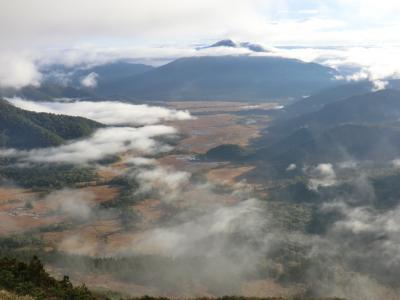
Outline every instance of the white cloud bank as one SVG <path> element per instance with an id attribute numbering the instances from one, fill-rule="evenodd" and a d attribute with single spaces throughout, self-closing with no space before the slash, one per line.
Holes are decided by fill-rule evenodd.
<path id="1" fill-rule="evenodd" d="M 255 53 L 245 48 L 233 48 L 223 47 L 203 49 L 197 49 L 193 46 L 173 46 L 153 47 L 149 46 L 109 47 L 100 47 L 93 45 L 79 46 L 56 52 L 48 50 L 37 56 L 35 60 L 16 57 L 12 60 L 6 59 L 7 63 L 3 64 L 4 68 L 0 72 L 0 82 L 3 86 L 19 88 L 31 84 L 36 85 L 40 84 L 42 76 L 38 70 L 40 66 L 58 63 L 71 67 L 80 65 L 87 66 L 99 65 L 121 60 L 126 60 L 158 66 L 182 57 L 234 55 L 267 56 L 274 56 L 299 59 L 303 61 L 317 63 L 337 69 L 342 73 L 342 78 L 351 81 L 369 80 L 375 84 L 375 90 L 384 89 L 388 79 L 400 79 L 400 64 L 397 57 L 400 50 L 399 46 L 352 47 L 322 48 L 315 47 L 297 48 L 276 48 L 267 44 L 259 43 L 270 52 L 266 53 Z M 97 76 L 93 73 L 81 79 L 81 83 L 84 87 L 93 88 L 97 83 Z M 20 60 L 25 63 L 21 65 Z M 14 71 L 10 70 L 11 66 Z"/>
<path id="2" fill-rule="evenodd" d="M 0 53 L 0 88 L 21 88 L 27 85 L 32 85 L 36 86 L 40 84 L 42 76 L 34 62 L 29 58 L 22 55 L 17 55 L 6 53 Z"/>
<path id="3" fill-rule="evenodd" d="M 93 45 L 97 47 L 106 46 L 112 48 L 111 52 L 117 52 L 125 46 L 138 45 L 153 45 L 163 41 L 168 40 L 174 43 L 179 39 L 183 41 L 208 39 L 211 31 L 214 36 L 235 35 L 245 32 L 249 34 L 261 31 L 264 25 L 263 16 L 258 11 L 269 4 L 258 0 L 210 0 L 192 1 L 170 0 L 119 0 L 115 1 L 105 0 L 89 0 L 81 1 L 77 0 L 63 1 L 41 0 L 34 1 L 16 0 L 0 0 L 0 60 L 2 68 L 0 72 L 0 86 L 18 88 L 32 84 L 37 84 L 40 76 L 37 66 L 40 61 L 47 60 L 48 56 L 57 57 L 62 56 L 64 61 L 76 61 L 82 55 L 75 52 L 66 53 L 65 49 L 73 48 L 79 45 Z M 26 52 L 29 52 L 29 60 L 20 61 Z M 10 61 L 8 53 L 12 53 L 19 57 Z M 90 54 L 87 58 L 92 58 L 94 54 Z"/>
<path id="4" fill-rule="evenodd" d="M 94 72 L 92 72 L 86 76 L 83 79 L 82 77 L 81 84 L 82 86 L 88 88 L 95 88 L 97 85 L 98 74 Z"/>
<path id="5" fill-rule="evenodd" d="M 110 101 L 91 102 L 89 101 L 62 102 L 35 102 L 26 100 L 19 98 L 9 98 L 7 100 L 16 106 L 30 111 L 51 113 L 85 117 L 108 125 L 145 125 L 156 124 L 164 121 L 183 120 L 187 120 L 192 118 L 189 112 L 146 105 L 135 105 L 126 103 Z"/>
<path id="6" fill-rule="evenodd" d="M 259 10 L 270 6 L 269 1 L 249 0 L 193 0 L 189 1 L 173 0 L 119 0 L 115 1 L 105 0 L 71 0 L 64 2 L 55 2 L 51 0 L 38 0 L 34 2 L 19 0 L 10 1 L 2 0 L 0 4 L 0 35 L 13 45 L 32 43 L 36 45 L 48 44 L 51 39 L 53 44 L 62 44 L 66 42 L 87 41 L 92 41 L 99 37 L 120 38 L 163 39 L 172 37 L 185 39 L 189 36 L 196 38 L 209 38 L 209 32 L 223 34 L 230 32 L 246 32 L 250 34 L 254 32 L 260 32 L 265 24 L 263 15 Z"/>
<path id="7" fill-rule="evenodd" d="M 171 0 L 119 0 L 115 1 L 107 0 L 64 1 L 40 0 L 33 1 L 17 0 L 0 0 L 0 37 L 2 42 L 0 46 L 0 86 L 19 88 L 26 85 L 40 83 L 41 76 L 37 68 L 38 64 L 54 62 L 69 65 L 80 63 L 102 63 L 123 58 L 139 59 L 145 61 L 152 57 L 152 61 L 162 58 L 163 62 L 179 57 L 203 54 L 212 50 L 202 51 L 176 46 L 213 40 L 230 37 L 246 41 L 262 42 L 271 45 L 298 45 L 307 46 L 311 48 L 336 45 L 350 47 L 355 45 L 364 46 L 356 51 L 351 50 L 337 51 L 339 55 L 351 56 L 350 62 L 361 62 L 361 66 L 366 66 L 362 61 L 365 56 L 360 52 L 384 52 L 383 55 L 369 55 L 367 64 L 370 71 L 367 76 L 377 83 L 377 88 L 383 88 L 381 79 L 386 76 L 388 68 L 398 73 L 399 68 L 397 57 L 398 49 L 390 48 L 400 43 L 399 35 L 400 27 L 398 19 L 400 8 L 399 1 L 385 0 L 323 1 L 259 0 L 195 0 L 191 1 Z M 95 80 L 89 77 L 86 83 L 93 87 Z M 380 45 L 382 49 L 370 49 L 370 45 Z M 325 48 L 323 56 L 329 56 L 329 49 Z M 220 53 L 227 53 L 228 49 L 219 49 Z M 381 65 L 384 70 L 385 76 L 380 73 Z M 332 57 L 331 62 L 337 61 L 336 57 Z M 151 47 L 157 44 L 162 46 L 157 48 Z M 323 49 L 313 49 L 321 53 Z M 164 44 L 168 41 L 169 48 Z"/>
<path id="8" fill-rule="evenodd" d="M 158 254 L 170 257 L 194 256 L 213 257 L 224 257 L 225 259 L 223 264 L 225 268 L 231 268 L 236 266 L 237 270 L 243 271 L 244 265 L 250 261 L 255 262 L 254 251 L 251 247 L 244 244 L 231 245 L 227 237 L 230 234 L 239 234 L 247 236 L 258 233 L 264 223 L 261 216 L 262 210 L 257 200 L 253 199 L 249 199 L 232 206 L 227 206 L 217 205 L 209 209 L 201 215 L 189 220 L 185 220 L 181 223 L 172 227 L 157 228 L 143 232 L 138 240 L 135 241 L 129 251 L 136 254 Z M 230 261 L 230 259 L 226 253 L 229 246 L 236 247 L 236 251 L 241 252 L 245 258 L 243 263 Z M 219 237 L 211 246 L 208 240 L 212 237 Z M 253 265 L 247 265 L 247 268 L 253 268 Z M 204 253 L 205 248 L 208 250 Z"/>
<path id="9" fill-rule="evenodd" d="M 123 127 L 114 127 L 97 130 L 90 138 L 82 140 L 77 140 L 67 144 L 57 147 L 41 148 L 28 151 L 20 151 L 12 149 L 0 151 L 0 156 L 16 156 L 22 161 L 30 162 L 49 163 L 62 163 L 81 164 L 93 162 L 106 158 L 108 156 L 129 151 L 135 151 L 141 154 L 154 154 L 172 150 L 169 146 L 158 142 L 154 139 L 158 137 L 172 135 L 176 133 L 175 129 L 169 126 L 159 125 L 151 125 L 139 128 Z"/>
<path id="10" fill-rule="evenodd" d="M 64 215 L 77 220 L 87 220 L 91 217 L 92 213 L 92 209 L 89 203 L 94 200 L 95 196 L 94 194 L 88 191 L 71 189 L 63 189 L 63 190 L 52 192 L 43 199 L 48 203 L 49 206 L 58 211 Z"/>
<path id="11" fill-rule="evenodd" d="M 335 172 L 332 164 L 328 163 L 323 163 L 325 164 L 320 164 L 315 167 L 306 169 L 306 173 L 308 173 L 309 177 L 310 177 L 308 186 L 312 190 L 318 190 L 319 187 L 326 187 L 335 185 L 337 182 L 336 172 Z"/>
<path id="12" fill-rule="evenodd" d="M 362 255 L 364 259 L 372 264 L 377 264 L 382 268 L 387 270 L 389 268 L 398 274 L 400 263 L 400 250 L 398 246 L 400 241 L 400 226 L 398 222 L 400 215 L 400 207 L 394 207 L 389 210 L 380 211 L 368 206 L 352 207 L 340 201 L 324 204 L 321 209 L 325 212 L 334 212 L 342 214 L 342 218 L 336 222 L 330 229 L 330 237 L 334 239 L 339 243 L 348 238 L 347 247 L 355 247 L 351 250 L 357 254 L 357 247 L 363 249 Z M 364 245 L 369 241 L 368 248 Z"/>
<path id="13" fill-rule="evenodd" d="M 139 184 L 139 188 L 136 193 L 139 194 L 150 194 L 148 193 L 156 194 L 160 197 L 166 202 L 172 202 L 179 198 L 183 193 L 184 189 L 188 187 L 190 182 L 191 174 L 187 172 L 183 171 L 178 171 L 164 167 L 156 167 L 149 169 L 139 169 L 134 175 L 135 179 Z"/>
<path id="14" fill-rule="evenodd" d="M 280 49 L 276 48 L 271 54 L 261 54 L 264 55 L 275 55 L 290 58 L 299 59 L 308 62 L 315 62 L 335 69 L 342 73 L 342 77 L 348 81 L 355 81 L 368 80 L 374 83 L 375 90 L 384 89 L 387 84 L 387 79 L 400 79 L 400 63 L 398 59 L 398 54 L 400 51 L 400 46 L 387 46 L 385 47 L 377 46 L 375 47 L 349 47 L 327 48 L 308 48 Z"/>
<path id="15" fill-rule="evenodd" d="M 91 137 L 71 141 L 61 146 L 35 149 L 27 151 L 20 151 L 13 149 L 6 149 L 0 150 L 0 156 L 13 156 L 24 162 L 51 163 L 61 163 L 82 164 L 95 162 L 108 157 L 129 151 L 133 151 L 140 155 L 150 155 L 170 151 L 172 148 L 164 142 L 158 141 L 159 137 L 174 137 L 177 133 L 176 129 L 170 126 L 157 124 L 163 121 L 180 120 L 186 120 L 192 118 L 188 112 L 168 109 L 161 107 L 153 107 L 146 105 L 135 105 L 118 102 L 78 102 L 34 102 L 17 98 L 7 99 L 16 106 L 27 110 L 86 117 L 110 125 L 128 125 L 124 127 L 110 127 L 99 129 Z M 132 164 L 147 164 L 143 160 L 132 160 Z M 141 126 L 143 127 L 128 127 L 129 125 Z"/>

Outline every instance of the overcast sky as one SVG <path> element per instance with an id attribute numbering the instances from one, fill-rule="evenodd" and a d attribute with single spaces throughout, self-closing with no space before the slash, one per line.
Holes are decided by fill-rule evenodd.
<path id="1" fill-rule="evenodd" d="M 34 0 L 0 0 L 0 33 L 3 39 L 2 46 L 27 46 L 31 44 L 48 47 L 71 46 L 80 43 L 93 43 L 101 45 L 168 44 L 191 42 L 229 37 L 244 39 L 254 39 L 271 44 L 302 45 L 360 45 L 382 43 L 399 43 L 400 38 L 398 34 L 399 24 L 400 2 L 392 0 L 326 0 L 322 1 L 310 0 L 127 0 Z"/>
<path id="2" fill-rule="evenodd" d="M 36 68 L 37 61 L 72 63 L 79 63 L 82 58 L 97 60 L 98 48 L 115 57 L 133 56 L 139 53 L 141 57 L 159 55 L 152 52 L 155 46 L 162 47 L 160 56 L 172 57 L 177 54 L 172 49 L 196 44 L 207 43 L 224 38 L 232 38 L 237 40 L 257 42 L 273 46 L 289 45 L 313 47 L 338 46 L 368 46 L 391 47 L 400 45 L 400 22 L 398 18 L 400 11 L 400 1 L 388 0 L 300 0 L 94 0 L 0 0 L 0 63 L 3 67 L 0 71 L 0 85 L 19 87 L 28 84 L 40 84 L 41 75 Z"/>

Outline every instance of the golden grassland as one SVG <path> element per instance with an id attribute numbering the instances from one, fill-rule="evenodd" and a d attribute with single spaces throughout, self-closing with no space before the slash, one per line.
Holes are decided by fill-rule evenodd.
<path id="1" fill-rule="evenodd" d="M 68 225 L 56 230 L 48 229 L 44 232 L 39 231 L 33 232 L 32 236 L 42 241 L 47 251 L 58 250 L 73 254 L 92 256 L 103 256 L 128 247 L 141 236 L 141 232 L 152 228 L 164 215 L 163 209 L 159 199 L 147 199 L 131 206 L 131 210 L 139 214 L 141 218 L 135 229 L 127 230 L 123 228 L 120 220 L 109 216 L 104 216 L 82 223 L 69 222 L 66 216 L 58 214 L 47 201 L 41 201 L 48 191 L 36 191 L 14 187 L 0 187 L 0 236 L 31 231 L 53 225 Z M 180 109 L 188 109 L 192 112 L 206 113 L 195 119 L 171 123 L 184 138 L 176 145 L 176 152 L 183 151 L 189 155 L 203 153 L 212 148 L 226 143 L 243 145 L 247 145 L 251 139 L 257 137 L 260 131 L 269 121 L 268 116 L 250 125 L 243 122 L 244 118 L 230 113 L 239 111 L 249 106 L 247 103 L 183 103 L 172 103 L 171 106 Z M 251 166 L 238 167 L 228 165 L 224 163 L 200 163 L 184 158 L 178 154 L 168 154 L 157 159 L 160 165 L 183 171 L 198 172 L 204 174 L 207 180 L 214 184 L 232 187 L 237 184 L 239 176 L 251 170 Z M 121 154 L 120 160 L 106 167 L 99 167 L 98 172 L 100 179 L 98 183 L 83 184 L 74 188 L 94 194 L 90 204 L 94 206 L 106 203 L 118 197 L 122 190 L 106 183 L 124 172 L 125 166 L 124 161 L 133 155 L 130 153 Z M 75 274 L 70 278 L 77 283 L 84 282 L 91 288 L 105 288 L 122 291 L 132 295 L 152 294 L 152 287 L 132 286 L 108 276 L 103 275 L 89 274 L 83 275 Z M 294 293 L 274 286 L 272 282 L 259 282 L 246 282 L 242 288 L 244 295 L 261 295 L 266 291 L 276 290 L 280 296 Z M 222 195 L 214 200 L 223 203 L 235 203 L 235 199 L 228 195 Z M 260 104 L 260 108 L 271 108 L 274 104 Z M 63 271 L 48 267 L 55 275 Z M 190 198 L 195 191 L 188 191 L 186 197 Z M 188 291 L 187 297 L 194 295 Z M 3 298 L 7 299 L 26 299 L 24 298 Z M 224 113 L 214 114 L 216 110 Z"/>

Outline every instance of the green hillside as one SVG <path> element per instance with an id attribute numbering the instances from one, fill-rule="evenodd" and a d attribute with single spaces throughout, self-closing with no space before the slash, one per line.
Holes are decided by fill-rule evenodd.
<path id="1" fill-rule="evenodd" d="M 26 295 L 31 296 L 35 299 L 64 299 L 89 300 L 100 299 L 96 297 L 83 285 L 79 287 L 73 287 L 67 276 L 59 281 L 50 276 L 45 270 L 43 265 L 37 257 L 33 257 L 29 263 L 25 263 L 14 259 L 6 258 L 0 259 L 0 288 L 13 292 L 18 295 Z"/>
<path id="2" fill-rule="evenodd" d="M 103 125 L 85 118 L 51 114 L 47 113 L 39 113 L 23 110 L 15 107 L 5 100 L 0 99 L 0 146 L 5 147 L 10 147 L 20 149 L 30 149 L 40 147 L 56 146 L 65 142 L 66 140 L 79 138 L 92 134 L 94 130 L 103 126 Z"/>

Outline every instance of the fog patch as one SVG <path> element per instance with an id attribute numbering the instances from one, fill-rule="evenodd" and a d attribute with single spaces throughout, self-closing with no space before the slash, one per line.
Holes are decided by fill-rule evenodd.
<path id="1" fill-rule="evenodd" d="M 0 53 L 0 65 L 2 66 L 0 69 L 0 88 L 11 88 L 18 89 L 30 85 L 35 86 L 39 86 L 42 79 L 42 75 L 39 71 L 33 59 L 25 55 L 19 55 L 8 53 Z"/>
<path id="2" fill-rule="evenodd" d="M 355 161 L 343 161 L 345 162 L 341 162 L 337 164 L 337 167 L 340 169 L 356 169 L 358 167 L 358 163 Z"/>
<path id="3" fill-rule="evenodd" d="M 49 206 L 56 210 L 63 215 L 78 220 L 83 221 L 87 221 L 92 215 L 92 209 L 90 203 L 92 203 L 95 197 L 93 193 L 86 191 L 75 189 L 66 189 L 62 190 L 53 192 L 46 196 L 43 200 L 47 202 Z"/>
<path id="4" fill-rule="evenodd" d="M 286 169 L 286 171 L 293 171 L 297 169 L 297 165 L 295 164 L 290 164 Z"/>
<path id="5" fill-rule="evenodd" d="M 78 255 L 86 255 L 90 256 L 96 253 L 97 249 L 96 244 L 92 241 L 87 240 L 86 238 L 80 235 L 70 235 L 62 240 L 58 246 L 58 249 L 67 253 Z"/>
<path id="6" fill-rule="evenodd" d="M 336 79 L 350 81 L 362 81 L 367 80 L 373 83 L 373 90 L 379 90 L 387 88 L 387 81 L 391 79 L 400 79 L 400 65 L 397 59 L 399 47 L 395 46 L 386 46 L 384 47 L 347 47 L 327 48 L 309 47 L 285 49 L 286 48 L 275 48 L 273 52 L 269 54 L 260 54 L 263 55 L 275 55 L 290 58 L 296 58 L 308 62 L 315 62 L 338 70 L 341 75 Z"/>
<path id="7" fill-rule="evenodd" d="M 400 167 L 400 159 L 395 159 L 391 161 L 392 166 L 397 169 L 399 169 Z"/>
<path id="8" fill-rule="evenodd" d="M 136 105 L 115 101 L 106 101 L 92 102 L 88 101 L 50 102 L 35 102 L 15 97 L 6 99 L 14 105 L 20 108 L 31 111 L 61 114 L 73 116 L 79 116 L 91 119 L 107 125 L 148 125 L 157 124 L 163 121 L 188 120 L 192 118 L 188 111 L 183 111 L 154 106 L 150 106 L 146 104 Z"/>
<path id="9" fill-rule="evenodd" d="M 315 167 L 307 168 L 306 171 L 308 173 L 309 179 L 309 183 L 308 185 L 311 190 L 318 190 L 319 187 L 326 187 L 335 185 L 337 182 L 337 178 L 332 164 L 328 163 L 322 163 L 324 164 L 320 164 Z"/>
<path id="10" fill-rule="evenodd" d="M 139 166 L 148 166 L 155 165 L 157 161 L 156 160 L 152 158 L 140 157 L 134 157 L 124 160 L 124 162 L 125 164 Z"/>
<path id="11" fill-rule="evenodd" d="M 321 207 L 325 210 L 334 210 L 342 214 L 344 218 L 333 225 L 332 232 L 337 233 L 349 232 L 354 235 L 370 234 L 375 235 L 381 235 L 397 241 L 395 243 L 400 242 L 400 225 L 398 221 L 400 214 L 400 207 L 384 212 L 378 211 L 368 206 L 353 207 L 341 202 L 337 202 Z M 400 263 L 400 249 L 396 249 L 396 254 L 386 258 L 390 260 L 394 259 Z M 388 246 L 388 244 L 382 243 L 382 247 Z"/>
<path id="12" fill-rule="evenodd" d="M 93 162 L 100 160 L 112 155 L 129 151 L 135 151 L 142 154 L 155 154 L 169 151 L 173 148 L 165 144 L 159 142 L 155 139 L 164 136 L 168 136 L 176 134 L 176 130 L 172 127 L 163 125 L 151 125 L 138 128 L 126 127 L 114 127 L 99 129 L 90 137 L 86 139 L 73 141 L 69 143 L 57 147 L 41 148 L 25 151 L 20 151 L 12 149 L 1 150 L 1 156 L 15 156 L 23 161 L 41 163 L 60 163 L 81 164 Z"/>
<path id="13" fill-rule="evenodd" d="M 168 276 L 171 281 L 179 280 L 183 276 L 188 279 L 185 285 L 174 288 L 174 294 L 180 295 L 186 288 L 191 289 L 191 295 L 195 295 L 199 290 L 210 291 L 216 295 L 241 293 L 240 288 L 247 276 L 255 275 L 260 262 L 264 256 L 275 243 L 276 237 L 274 226 L 268 227 L 270 217 L 266 207 L 260 200 L 251 197 L 251 192 L 244 183 L 238 184 L 229 189 L 222 190 L 217 186 L 207 180 L 195 178 L 193 174 L 156 163 L 136 158 L 131 168 L 125 176 L 134 178 L 138 185 L 137 190 L 133 194 L 142 195 L 144 199 L 158 199 L 165 215 L 151 226 L 133 234 L 130 245 L 115 249 L 114 255 L 125 257 L 138 257 L 151 255 L 167 259 L 171 259 L 175 262 L 168 267 Z M 158 280 L 153 280 L 145 283 L 160 290 L 160 295 L 164 284 Z"/>
<path id="14" fill-rule="evenodd" d="M 89 88 L 93 88 L 97 87 L 97 81 L 99 76 L 97 73 L 93 72 L 92 72 L 86 76 L 83 78 L 82 78 L 80 82 L 83 87 Z"/>
<path id="15" fill-rule="evenodd" d="M 181 171 L 176 171 L 166 167 L 157 167 L 150 169 L 143 169 L 136 171 L 134 175 L 139 184 L 138 194 L 145 194 L 154 193 L 165 201 L 170 202 L 178 199 L 181 194 L 182 196 L 183 189 L 188 186 L 191 175 L 190 173 Z"/>

